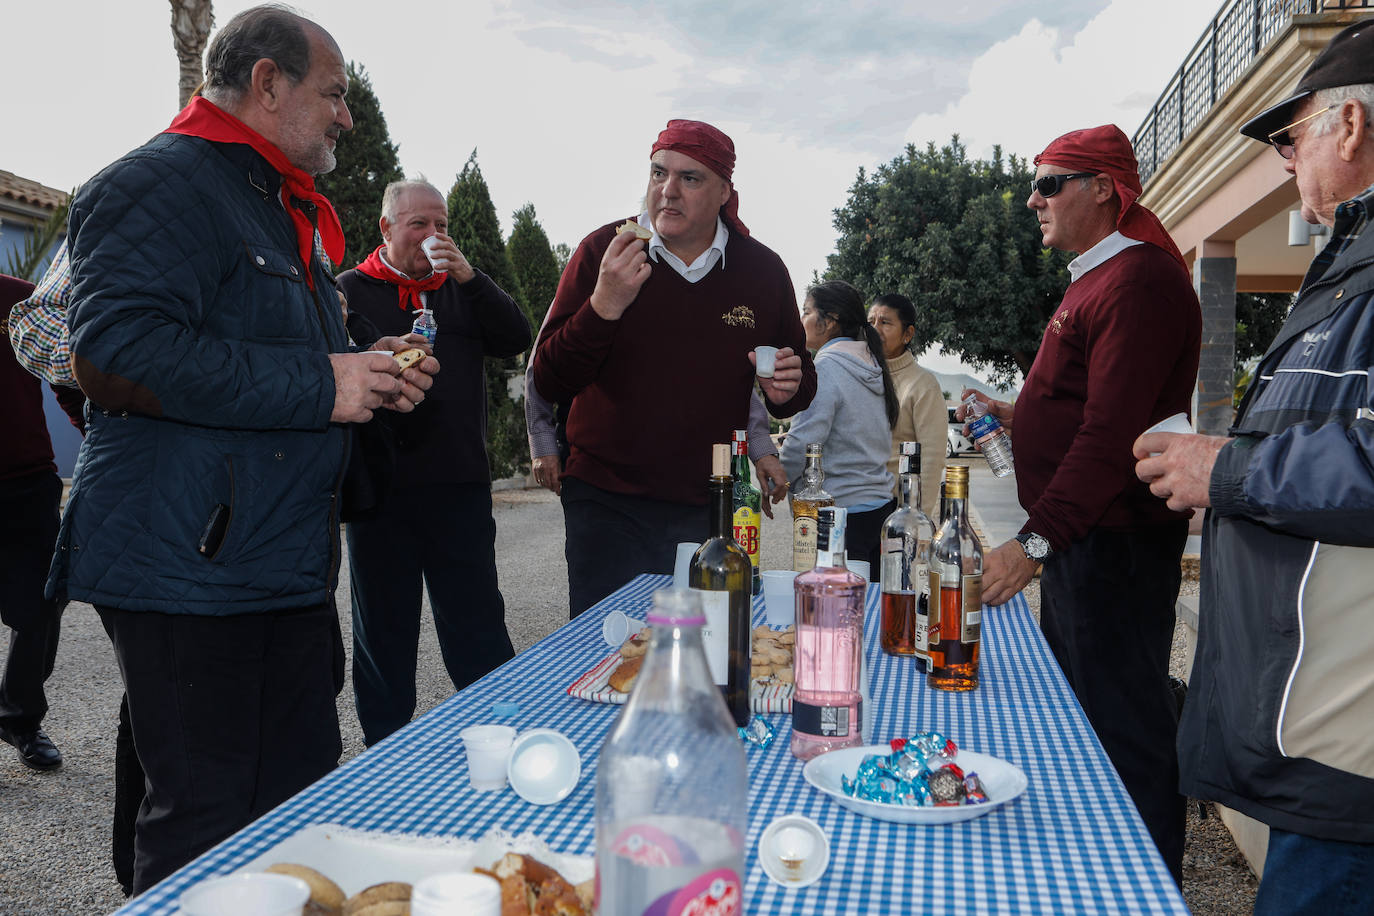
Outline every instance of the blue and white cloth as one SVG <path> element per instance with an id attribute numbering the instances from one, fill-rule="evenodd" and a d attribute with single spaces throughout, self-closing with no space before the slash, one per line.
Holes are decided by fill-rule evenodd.
<path id="1" fill-rule="evenodd" d="M 968 749 L 1007 759 L 1028 774 L 1029 786 L 1023 797 L 973 820 L 943 825 L 899 824 L 873 820 L 847 810 L 803 781 L 802 764 L 788 752 L 789 716 L 768 716 L 779 735 L 768 749 L 748 749 L 751 788 L 745 907 L 750 914 L 921 913 L 1184 914 L 1188 912 L 1132 803 L 1068 687 L 1021 595 L 1002 608 L 984 609 L 979 688 L 966 694 L 930 690 L 910 659 L 887 656 L 878 649 L 878 589 L 870 589 L 865 637 L 876 742 L 935 729 Z M 594 854 L 594 792 L 599 749 L 619 708 L 570 698 L 564 688 L 607 651 L 599 631 L 606 611 L 617 609 L 642 620 L 655 590 L 671 583 L 668 576 L 641 576 L 559 630 L 224 842 L 119 910 L 121 914 L 174 913 L 179 895 L 199 879 L 230 873 L 308 825 L 333 822 L 357 829 L 479 838 L 492 828 L 534 832 L 554 850 L 579 856 Z M 544 808 L 527 803 L 510 790 L 477 794 L 468 785 L 466 759 L 457 733 L 469 724 L 493 721 L 492 703 L 502 700 L 518 703 L 517 728 L 552 727 L 566 734 L 578 748 L 583 766 L 580 782 L 567 800 Z M 788 813 L 806 814 L 828 832 L 831 865 L 818 883 L 800 890 L 785 889 L 768 880 L 757 860 L 757 842 L 768 822 Z M 764 622 L 762 597 L 754 605 L 755 624 Z"/>

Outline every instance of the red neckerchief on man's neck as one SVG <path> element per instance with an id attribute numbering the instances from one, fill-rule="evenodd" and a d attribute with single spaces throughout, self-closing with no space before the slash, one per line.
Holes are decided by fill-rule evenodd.
<path id="1" fill-rule="evenodd" d="M 424 305 L 420 293 L 438 289 L 448 277 L 447 272 L 433 272 L 428 276 L 418 280 L 402 275 L 383 260 L 382 253 L 386 247 L 384 243 L 373 251 L 368 258 L 356 267 L 358 271 L 372 277 L 398 286 L 399 299 L 398 306 L 402 311 L 409 311 L 412 304 L 415 309 L 423 309 Z"/>
<path id="2" fill-rule="evenodd" d="M 287 204 L 286 210 L 292 221 L 297 239 L 299 255 L 304 266 L 307 283 L 314 289 L 312 265 L 315 231 L 319 232 L 325 252 L 334 264 L 342 263 L 346 243 L 336 210 L 324 195 L 315 190 L 314 178 L 292 164 L 278 147 L 248 126 L 203 97 L 196 96 L 178 115 L 164 132 L 194 136 L 214 142 L 246 144 L 260 154 L 281 176 Z M 306 209 L 314 209 L 315 221 L 311 219 Z"/>

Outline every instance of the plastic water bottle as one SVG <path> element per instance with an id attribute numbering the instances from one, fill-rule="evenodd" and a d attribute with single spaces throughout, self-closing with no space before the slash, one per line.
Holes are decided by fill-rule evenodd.
<path id="1" fill-rule="evenodd" d="M 969 432 L 974 442 L 986 457 L 993 475 L 1000 478 L 1011 475 L 1014 470 L 1011 439 L 996 417 L 987 411 L 987 404 L 979 400 L 973 393 L 963 402 L 967 408 L 966 418 L 970 421 Z"/>
<path id="2" fill-rule="evenodd" d="M 708 667 L 700 633 L 705 620 L 698 597 L 689 591 L 666 589 L 656 593 L 648 618 L 652 634 L 640 675 L 601 749 L 596 789 L 596 912 L 601 916 L 653 913 L 708 913 L 714 916 L 742 916 L 748 803 L 746 752 L 730 713 Z"/>
<path id="3" fill-rule="evenodd" d="M 435 344 L 437 335 L 437 323 L 431 309 L 425 308 L 420 310 L 412 325 L 412 333 L 423 336 L 432 348 Z"/>

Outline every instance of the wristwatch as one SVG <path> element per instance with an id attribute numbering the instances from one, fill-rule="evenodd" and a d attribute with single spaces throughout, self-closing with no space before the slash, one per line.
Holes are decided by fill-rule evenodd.
<path id="1" fill-rule="evenodd" d="M 1051 552 L 1050 542 L 1043 536 L 1033 532 L 1026 532 L 1017 535 L 1016 539 L 1020 544 L 1027 558 L 1041 564 Z"/>

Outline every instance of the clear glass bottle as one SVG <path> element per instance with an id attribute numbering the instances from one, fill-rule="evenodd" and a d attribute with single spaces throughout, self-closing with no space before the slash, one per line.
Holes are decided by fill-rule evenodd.
<path id="1" fill-rule="evenodd" d="M 928 686 L 942 690 L 967 691 L 977 687 L 980 640 L 983 549 L 967 518 L 968 466 L 947 466 L 945 484 L 946 498 L 942 520 L 931 549 L 930 565 L 928 646 L 929 660 Z"/>
<path id="2" fill-rule="evenodd" d="M 997 418 L 987 411 L 987 404 L 978 400 L 975 394 L 970 394 L 964 402 L 967 408 L 966 419 L 969 423 L 969 435 L 987 459 L 992 473 L 999 478 L 1011 475 L 1014 471 L 1011 438 Z"/>
<path id="3" fill-rule="evenodd" d="M 412 333 L 423 336 L 432 348 L 437 338 L 437 322 L 431 309 L 423 308 L 418 311 L 412 326 Z"/>
<path id="4" fill-rule="evenodd" d="M 709 912 L 729 916 L 743 914 L 746 838 L 748 826 L 748 775 L 744 745 L 707 667 L 700 632 L 705 620 L 694 592 L 667 589 L 656 592 L 648 617 L 651 639 L 635 689 L 615 720 L 599 755 L 595 796 L 597 913 L 601 916 L 640 916 L 647 912 Z M 706 907 L 708 893 L 721 902 L 712 909 Z"/>
<path id="5" fill-rule="evenodd" d="M 752 484 L 746 430 L 735 430 L 733 440 L 733 528 L 735 541 L 748 554 L 753 570 L 752 594 L 757 595 L 761 592 L 760 558 L 761 535 L 761 491 Z"/>
<path id="6" fill-rule="evenodd" d="M 899 447 L 899 469 L 900 505 L 883 523 L 881 541 L 883 550 L 880 639 L 882 650 L 893 655 L 915 656 L 918 670 L 926 671 L 929 586 L 929 554 L 935 526 L 921 509 L 920 477 L 921 469 L 920 444 L 915 442 L 902 442 Z"/>
<path id="7" fill-rule="evenodd" d="M 734 481 L 730 472 L 729 445 L 717 444 L 712 447 L 712 475 L 709 480 L 708 515 L 709 537 L 693 555 L 688 576 L 689 587 L 698 594 L 706 621 L 701 635 L 710 672 L 722 691 L 726 704 L 738 726 L 747 726 L 750 714 L 749 693 L 751 658 L 751 602 L 753 571 L 748 555 L 734 540 L 732 520 Z"/>
<path id="8" fill-rule="evenodd" d="M 844 566 L 844 540 L 847 511 L 843 508 L 821 507 L 819 513 L 816 567 L 796 577 L 796 640 L 794 648 L 795 693 L 793 698 L 791 748 L 793 755 L 804 760 L 832 750 L 863 744 L 861 691 L 865 581 Z"/>
<path id="9" fill-rule="evenodd" d="M 824 475 L 822 467 L 822 446 L 818 443 L 807 444 L 801 486 L 790 495 L 790 505 L 793 523 L 793 569 L 799 572 L 809 571 L 816 566 L 817 521 L 820 508 L 834 505 L 834 499 L 823 487 Z"/>

